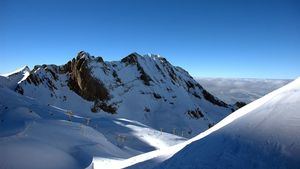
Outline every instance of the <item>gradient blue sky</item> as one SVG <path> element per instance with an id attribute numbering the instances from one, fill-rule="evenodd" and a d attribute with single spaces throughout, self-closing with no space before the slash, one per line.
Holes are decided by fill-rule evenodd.
<path id="1" fill-rule="evenodd" d="M 89 0 L 19 0 L 0 0 L 0 73 L 6 73 L 24 65 L 32 66 L 38 64 L 62 64 L 74 57 L 79 50 L 84 50 L 95 56 L 103 56 L 105 60 L 118 60 L 132 52 L 137 52 L 143 54 L 150 53 L 159 54 L 167 58 L 172 64 L 180 66 L 189 71 L 191 75 L 205 77 L 242 77 L 265 78 L 294 78 L 300 75 L 300 1 L 282 0 L 159 0 L 102 0 L 97 1 Z"/>

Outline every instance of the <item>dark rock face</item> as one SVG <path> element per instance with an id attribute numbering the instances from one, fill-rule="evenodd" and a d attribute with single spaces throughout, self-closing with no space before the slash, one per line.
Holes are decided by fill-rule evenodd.
<path id="1" fill-rule="evenodd" d="M 109 99 L 109 95 L 108 90 L 107 90 L 102 82 L 92 76 L 90 68 L 88 67 L 89 57 L 86 53 L 82 52 L 80 52 L 77 57 L 70 62 L 63 66 L 63 71 L 65 71 L 69 73 L 70 77 L 68 84 L 69 88 L 85 99 L 90 101 L 101 100 L 107 100 Z"/>
<path id="2" fill-rule="evenodd" d="M 194 109 L 196 110 L 189 110 L 187 113 L 190 117 L 198 119 L 202 117 L 204 117 L 203 113 L 201 112 L 199 108 Z"/>
<path id="3" fill-rule="evenodd" d="M 202 92 L 205 99 L 216 105 L 223 107 L 228 107 L 227 104 L 222 101 L 218 100 L 211 94 L 205 90 L 202 91 Z"/>
<path id="4" fill-rule="evenodd" d="M 144 69 L 138 64 L 137 63 L 137 68 L 141 75 L 140 74 L 140 78 L 144 83 L 145 85 L 150 86 L 150 81 L 152 81 L 152 80 L 149 75 L 145 73 Z"/>
<path id="5" fill-rule="evenodd" d="M 117 81 L 120 85 L 122 82 L 120 78 L 119 79 L 117 72 L 115 71 L 114 70 L 112 74 L 113 76 L 116 80 L 116 83 Z"/>
<path id="6" fill-rule="evenodd" d="M 208 128 L 210 128 L 214 126 L 216 124 L 209 123 L 208 126 Z"/>
<path id="7" fill-rule="evenodd" d="M 121 58 L 121 62 L 128 64 L 137 64 L 138 62 L 137 55 L 139 54 L 135 53 L 131 53 L 131 54 L 122 59 Z"/>
<path id="8" fill-rule="evenodd" d="M 158 93 L 153 93 L 154 98 L 159 99 L 163 98 L 160 96 L 162 95 L 156 94 Z"/>
<path id="9" fill-rule="evenodd" d="M 27 82 L 31 84 L 32 83 L 36 86 L 40 84 L 41 82 L 42 84 L 42 80 L 36 75 L 31 73 L 30 74 L 27 78 L 27 80 L 26 78 Z"/>
<path id="10" fill-rule="evenodd" d="M 185 82 L 188 88 L 189 91 L 192 87 L 193 90 L 195 87 L 195 86 L 192 82 L 188 81 L 186 82 Z"/>
<path id="11" fill-rule="evenodd" d="M 58 79 L 58 75 L 57 77 L 56 71 L 55 73 L 52 69 L 50 69 L 47 67 L 45 67 L 45 71 L 50 73 L 55 81 L 59 80 Z"/>
<path id="12" fill-rule="evenodd" d="M 144 109 L 145 112 L 150 112 L 150 108 L 146 107 Z"/>
<path id="13" fill-rule="evenodd" d="M 244 102 L 237 102 L 233 105 L 236 106 L 238 108 L 240 108 L 246 105 L 246 103 Z"/>
<path id="14" fill-rule="evenodd" d="M 24 91 L 23 88 L 18 85 L 17 86 L 15 90 L 16 92 L 22 94 L 20 95 L 24 95 Z"/>
<path id="15" fill-rule="evenodd" d="M 160 58 L 161 64 L 165 67 L 167 71 L 169 76 L 171 77 L 172 81 L 173 85 L 174 84 L 178 81 L 178 77 L 177 77 L 172 65 L 164 58 Z"/>
<path id="16" fill-rule="evenodd" d="M 100 63 L 104 63 L 104 62 L 103 58 L 99 56 L 100 57 L 96 57 L 96 61 Z"/>
<path id="17" fill-rule="evenodd" d="M 98 101 L 95 101 L 94 105 L 91 109 L 92 113 L 93 111 L 94 113 L 99 111 L 102 110 L 109 113 L 114 114 L 116 113 L 117 109 L 114 105 L 110 105 L 105 102 L 97 100 Z"/>
<path id="18" fill-rule="evenodd" d="M 149 75 L 145 73 L 144 69 L 142 67 L 139 63 L 138 60 L 138 56 L 140 56 L 136 53 L 133 53 L 129 55 L 122 59 L 121 62 L 125 63 L 127 65 L 136 65 L 138 70 L 140 73 L 141 74 L 139 78 L 143 81 L 145 85 L 150 86 L 150 81 L 152 81 L 152 80 Z"/>

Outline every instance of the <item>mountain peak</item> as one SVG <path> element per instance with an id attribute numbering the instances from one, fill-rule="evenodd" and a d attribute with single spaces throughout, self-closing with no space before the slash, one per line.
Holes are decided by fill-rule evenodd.
<path id="1" fill-rule="evenodd" d="M 26 64 L 21 70 L 23 71 L 21 72 L 26 72 L 30 71 L 30 69 Z"/>
<path id="2" fill-rule="evenodd" d="M 84 51 L 80 51 L 77 55 L 76 59 L 78 59 L 78 60 L 83 58 L 88 59 L 91 57 L 89 53 Z"/>
<path id="3" fill-rule="evenodd" d="M 136 64 L 138 61 L 138 57 L 142 56 L 135 52 L 132 53 L 122 59 L 121 58 L 121 62 L 131 64 Z"/>
<path id="4" fill-rule="evenodd" d="M 15 71 L 1 75 L 6 77 L 10 76 L 13 76 L 17 74 L 25 74 L 26 72 L 30 72 L 30 68 L 26 65 L 20 68 L 15 70 Z"/>

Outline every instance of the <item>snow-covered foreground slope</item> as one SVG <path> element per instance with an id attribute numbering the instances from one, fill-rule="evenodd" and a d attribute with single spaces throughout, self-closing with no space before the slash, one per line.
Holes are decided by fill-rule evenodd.
<path id="1" fill-rule="evenodd" d="M 183 143 L 171 147 L 167 149 L 158 150 L 127 159 L 118 164 L 121 168 L 141 168 L 174 169 L 178 168 L 183 169 L 205 168 L 209 169 L 214 168 L 234 168 L 238 169 L 243 168 L 283 168 L 296 169 L 300 167 L 300 87 L 300 77 L 294 81 L 283 87 L 277 90 L 272 92 L 236 111 L 211 128 L 195 137 Z"/>
<path id="2" fill-rule="evenodd" d="M 0 168 L 4 168 L 17 169 L 22 168 L 35 169 L 45 168 L 49 169 L 58 168 L 83 168 L 89 165 L 93 156 L 97 155 L 109 158 L 128 158 L 130 155 L 108 141 L 102 134 L 87 126 L 74 122 L 70 122 L 66 120 L 68 118 L 65 112 L 49 107 L 38 104 L 33 100 L 19 95 L 5 88 L 0 87 L 0 120 L 1 118 L 0 127 Z"/>
<path id="3" fill-rule="evenodd" d="M 264 79 L 230 78 L 195 78 L 202 86 L 214 95 L 223 100 L 227 103 L 232 104 L 236 103 L 237 102 L 242 102 L 249 103 L 255 100 L 260 98 L 266 94 L 275 90 L 283 86 L 292 81 L 293 80 L 283 79 Z"/>
<path id="4" fill-rule="evenodd" d="M 124 119 L 111 118 L 105 117 L 93 119 L 88 119 L 84 117 L 73 114 L 71 117 L 67 111 L 51 105 L 47 105 L 39 103 L 33 98 L 25 97 L 5 87 L 0 85 L 0 168 L 19 169 L 19 168 L 28 169 L 38 169 L 42 168 L 49 169 L 67 169 L 86 168 L 91 164 L 93 157 L 101 158 L 103 163 L 112 159 L 119 160 L 125 159 L 138 154 L 176 144 L 186 139 L 170 134 L 158 131 L 137 122 Z"/>

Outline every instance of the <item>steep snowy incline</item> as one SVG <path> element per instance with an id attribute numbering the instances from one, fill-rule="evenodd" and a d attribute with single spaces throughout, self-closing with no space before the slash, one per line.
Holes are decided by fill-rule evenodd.
<path id="1" fill-rule="evenodd" d="M 300 165 L 300 77 L 294 81 L 283 87 L 261 98 L 238 110 L 224 119 L 209 130 L 192 139 L 196 140 L 190 144 L 160 165 L 155 168 L 172 169 L 185 169 L 200 168 L 204 169 L 219 168 L 245 169 L 256 168 L 281 168 L 298 169 Z M 203 138 L 206 134 L 207 136 Z"/>
<path id="2" fill-rule="evenodd" d="M 49 65 L 35 66 L 26 79 L 19 83 L 15 90 L 23 95 L 35 98 L 41 103 L 53 105 L 71 111 L 77 115 L 93 118 L 109 117 L 116 118 L 123 118 L 139 122 L 155 129 L 189 138 L 212 126 L 233 111 L 234 107 L 225 103 L 212 95 L 204 89 L 182 68 L 171 65 L 165 58 L 155 55 L 148 55 L 142 56 L 136 53 L 132 53 L 120 61 L 106 62 L 100 57 L 94 57 L 85 52 L 80 52 L 77 56 L 66 64 L 61 66 Z"/>

